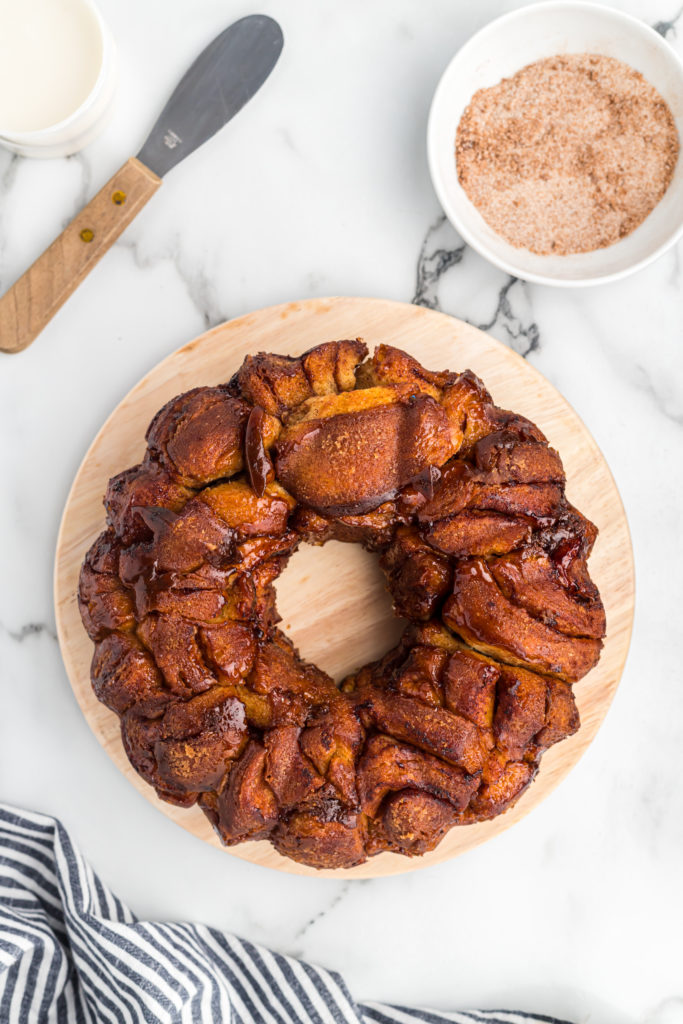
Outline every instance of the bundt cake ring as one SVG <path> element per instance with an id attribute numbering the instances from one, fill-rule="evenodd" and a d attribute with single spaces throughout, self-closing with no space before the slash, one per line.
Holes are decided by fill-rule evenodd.
<path id="1" fill-rule="evenodd" d="M 580 728 L 572 687 L 598 662 L 606 627 L 603 606 L 586 564 L 598 531 L 566 498 L 562 460 L 533 422 L 495 406 L 483 383 L 472 372 L 429 371 L 400 349 L 380 344 L 370 357 L 361 339 L 326 342 L 295 358 L 263 353 L 247 357 L 229 383 L 193 389 L 166 403 L 149 426 L 143 461 L 111 478 L 105 497 L 108 526 L 89 550 L 80 574 L 79 603 L 83 623 L 95 645 L 90 679 L 97 698 L 120 717 L 123 745 L 134 768 L 165 802 L 202 808 L 225 845 L 267 839 L 282 855 L 315 868 L 350 868 L 385 850 L 412 857 L 433 849 L 450 829 L 494 818 L 507 810 L 533 781 L 543 751 Z M 377 554 L 395 609 L 409 623 L 397 647 L 336 684 L 324 671 L 304 661 L 279 627 L 274 584 L 295 549 L 331 539 L 356 543 Z"/>

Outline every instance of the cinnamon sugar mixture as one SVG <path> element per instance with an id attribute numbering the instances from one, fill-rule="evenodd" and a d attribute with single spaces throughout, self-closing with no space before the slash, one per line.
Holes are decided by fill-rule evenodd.
<path id="1" fill-rule="evenodd" d="M 649 214 L 669 187 L 679 152 L 678 134 L 670 108 L 654 87 L 626 63 L 602 55 L 576 54 L 544 59 L 526 66 L 512 77 L 474 94 L 458 125 L 455 150 L 458 175 L 462 187 L 492 229 L 513 245 L 542 254 L 565 254 L 587 252 L 608 246 L 631 233 Z"/>

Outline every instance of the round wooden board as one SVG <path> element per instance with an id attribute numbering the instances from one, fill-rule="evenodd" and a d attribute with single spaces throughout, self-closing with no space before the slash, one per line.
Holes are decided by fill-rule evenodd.
<path id="1" fill-rule="evenodd" d="M 225 851 L 251 862 L 289 872 L 363 879 L 415 870 L 452 858 L 510 827 L 547 796 L 576 763 L 594 737 L 616 690 L 628 650 L 634 605 L 634 581 L 631 543 L 624 510 L 613 478 L 598 447 L 576 413 L 542 375 L 511 350 L 470 325 L 422 307 L 382 300 L 354 298 L 332 298 L 296 302 L 255 312 L 216 327 L 166 358 L 132 389 L 106 421 L 83 460 L 67 500 L 57 545 L 55 572 L 56 615 L 62 653 L 75 695 L 91 728 L 111 758 L 139 791 L 166 815 L 203 840 L 225 850 L 199 808 L 183 809 L 161 802 L 130 766 L 121 744 L 118 718 L 95 699 L 88 677 L 93 647 L 81 624 L 76 599 L 77 579 L 84 554 L 104 526 L 102 498 L 109 477 L 140 460 L 144 450 L 144 433 L 153 415 L 171 397 L 193 387 L 227 381 L 248 353 L 267 351 L 296 355 L 323 341 L 363 336 L 371 351 L 380 341 L 401 347 L 432 369 L 473 370 L 482 377 L 498 405 L 516 410 L 536 422 L 561 454 L 568 476 L 568 498 L 599 526 L 600 534 L 590 561 L 590 571 L 601 592 L 606 609 L 608 634 L 599 665 L 575 687 L 582 724 L 578 733 L 545 753 L 537 779 L 512 809 L 492 821 L 453 829 L 435 851 L 414 860 L 385 852 L 353 870 L 317 871 L 281 857 L 268 842 L 245 843 Z M 292 558 L 277 587 L 283 626 L 305 657 L 316 662 L 337 677 L 382 654 L 396 642 L 397 622 L 392 620 L 375 559 L 356 546 L 331 543 L 321 549 L 306 545 Z"/>

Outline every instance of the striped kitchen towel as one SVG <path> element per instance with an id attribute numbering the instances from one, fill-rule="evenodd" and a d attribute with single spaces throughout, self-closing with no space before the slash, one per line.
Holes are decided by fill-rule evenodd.
<path id="1" fill-rule="evenodd" d="M 445 1013 L 353 1001 L 340 975 L 280 954 L 200 924 L 139 921 L 103 884 L 72 843 L 64 827 L 56 819 L 0 805 L 0 1022 L 4 1024 L 106 1022 L 113 1024 L 138 1024 L 142 1022 L 232 1024 L 427 1024 L 527 1024 L 538 1021 L 562 1024 L 551 1018 L 499 1011 Z"/>

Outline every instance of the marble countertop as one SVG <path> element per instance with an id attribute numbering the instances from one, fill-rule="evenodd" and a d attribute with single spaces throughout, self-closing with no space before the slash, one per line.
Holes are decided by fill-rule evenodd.
<path id="1" fill-rule="evenodd" d="M 604 287 L 566 291 L 528 285 L 506 276 L 465 247 L 441 215 L 425 165 L 425 124 L 431 94 L 448 59 L 475 29 L 518 4 L 509 0 L 349 0 L 342 5 L 326 0 L 264 0 L 259 9 L 281 21 L 286 37 L 285 53 L 267 85 L 226 130 L 172 173 L 159 193 L 31 348 L 21 355 L 0 357 L 0 680 L 0 793 L 8 802 L 60 816 L 102 877 L 142 916 L 197 919 L 341 971 L 358 998 L 445 1008 L 512 1007 L 599 1024 L 683 1020 L 683 787 L 680 780 L 683 698 L 680 663 L 683 459 L 683 243 L 634 278 Z M 606 455 L 621 491 L 634 537 L 638 590 L 633 646 L 615 703 L 587 755 L 553 795 L 521 823 L 488 844 L 442 866 L 390 879 L 355 882 L 289 877 L 250 865 L 192 839 L 141 798 L 100 749 L 73 697 L 58 652 L 52 602 L 52 562 L 60 515 L 73 475 L 91 438 L 120 397 L 160 358 L 215 323 L 264 305 L 330 293 L 414 300 L 471 321 L 530 359 L 577 409 Z M 212 35 L 253 7 L 224 0 L 99 0 L 121 54 L 116 112 L 104 134 L 82 154 L 60 161 L 27 161 L 0 150 L 0 291 L 16 278 L 128 155 L 136 151 L 178 76 Z M 621 0 L 620 7 L 655 24 L 683 56 L 683 21 L 677 0 Z"/>

